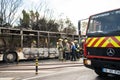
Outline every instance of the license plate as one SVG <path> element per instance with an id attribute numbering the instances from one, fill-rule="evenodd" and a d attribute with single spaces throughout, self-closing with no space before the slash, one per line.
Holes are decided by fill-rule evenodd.
<path id="1" fill-rule="evenodd" d="M 109 69 L 107 68 L 103 68 L 102 71 L 108 73 L 120 75 L 120 70 Z"/>

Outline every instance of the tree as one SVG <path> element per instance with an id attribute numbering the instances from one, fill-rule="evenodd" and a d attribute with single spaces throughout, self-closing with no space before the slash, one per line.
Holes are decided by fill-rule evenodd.
<path id="1" fill-rule="evenodd" d="M 47 31 L 59 32 L 58 31 L 59 24 L 54 21 L 56 20 L 49 20 L 47 24 Z"/>
<path id="2" fill-rule="evenodd" d="M 59 29 L 57 29 L 61 32 L 67 33 L 67 34 L 71 33 L 72 34 L 76 34 L 76 29 L 72 22 L 71 22 L 69 18 L 65 18 L 67 19 L 60 19 L 58 23 L 59 23 Z"/>
<path id="3" fill-rule="evenodd" d="M 36 18 L 36 22 L 38 23 L 39 17 L 40 16 L 37 10 L 35 14 Z"/>
<path id="4" fill-rule="evenodd" d="M 75 27 L 67 27 L 65 28 L 64 28 L 63 32 L 69 34 L 76 34 L 76 30 Z"/>
<path id="5" fill-rule="evenodd" d="M 23 19 L 20 18 L 20 27 L 23 28 L 30 28 L 29 23 L 30 25 L 30 20 L 29 13 L 28 13 L 24 10 L 22 11 L 23 17 Z"/>
<path id="6" fill-rule="evenodd" d="M 25 10 L 22 11 L 23 15 L 23 19 L 20 18 L 20 23 L 21 27 L 28 28 L 35 30 L 47 31 L 62 32 L 66 33 L 70 34 L 68 33 L 75 34 L 76 34 L 76 29 L 74 25 L 72 23 L 69 18 L 64 19 L 60 19 L 58 22 L 54 19 L 48 19 L 48 18 L 44 16 L 43 16 L 41 19 L 39 15 L 41 14 L 37 12 L 39 11 L 34 12 L 32 9 L 30 12 L 27 13 Z"/>
<path id="7" fill-rule="evenodd" d="M 33 26 L 35 26 L 36 19 L 35 21 L 36 18 L 35 13 L 33 11 L 32 9 L 29 14 L 30 19 L 30 23 L 29 21 L 30 25 L 29 23 L 30 27 L 33 28 Z"/>
<path id="8" fill-rule="evenodd" d="M 65 27 L 63 31 L 65 33 L 77 34 L 76 33 L 76 29 L 72 22 L 71 22 L 69 18 L 66 18 L 65 23 Z"/>
<path id="9" fill-rule="evenodd" d="M 63 19 L 60 19 L 58 22 L 59 26 L 58 30 L 60 31 L 58 32 L 62 32 L 64 27 L 64 23 Z"/>
<path id="10" fill-rule="evenodd" d="M 35 23 L 38 25 L 33 26 L 33 29 L 36 30 L 46 31 L 47 30 L 46 25 L 47 27 L 47 20 L 44 18 L 42 18 L 38 20 L 39 21 Z"/>
<path id="11" fill-rule="evenodd" d="M 0 0 L 0 26 L 5 26 L 7 24 L 11 25 L 15 22 L 16 18 L 15 20 L 16 13 L 22 3 L 22 0 Z"/>

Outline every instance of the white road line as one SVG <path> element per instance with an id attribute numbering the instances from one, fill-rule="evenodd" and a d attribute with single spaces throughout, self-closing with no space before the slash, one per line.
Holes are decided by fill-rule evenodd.
<path id="1" fill-rule="evenodd" d="M 21 80 L 29 80 L 38 78 L 43 77 L 54 75 L 65 73 L 73 71 L 74 73 L 74 71 L 78 71 L 78 68 L 77 70 L 73 69 L 69 70 L 65 70 L 61 72 L 56 72 L 48 74 L 42 75 L 41 74 L 34 77 L 31 77 L 23 79 Z M 81 69 L 85 70 L 87 68 L 83 67 L 79 67 L 80 70 L 83 70 Z"/>
<path id="2" fill-rule="evenodd" d="M 9 78 L 0 78 L 0 80 L 15 80 L 15 78 L 7 77 Z"/>
<path id="3" fill-rule="evenodd" d="M 1 72 L 7 73 L 10 72 L 11 73 L 12 72 L 17 73 L 15 72 L 20 73 L 24 73 L 22 72 L 26 73 L 30 73 L 29 72 L 35 73 L 35 69 L 34 71 L 0 71 Z M 47 71 L 43 70 L 45 71 L 38 71 L 38 73 L 49 73 L 54 72 L 56 71 L 51 71 L 45 70 Z"/>

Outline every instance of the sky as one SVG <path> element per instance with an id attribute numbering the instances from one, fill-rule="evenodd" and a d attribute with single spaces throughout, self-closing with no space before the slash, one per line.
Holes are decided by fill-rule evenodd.
<path id="1" fill-rule="evenodd" d="M 38 5 L 42 2 L 41 1 L 46 3 L 51 10 L 53 10 L 54 16 L 56 18 L 64 18 L 68 17 L 76 27 L 78 23 L 78 20 L 86 19 L 87 18 L 91 15 L 102 12 L 106 11 L 120 8 L 120 0 L 24 0 L 24 5 L 23 7 L 29 10 L 30 9 L 34 9 L 33 6 Z"/>

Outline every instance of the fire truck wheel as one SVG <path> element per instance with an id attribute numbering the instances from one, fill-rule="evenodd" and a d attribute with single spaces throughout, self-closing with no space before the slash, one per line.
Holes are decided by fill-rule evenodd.
<path id="1" fill-rule="evenodd" d="M 6 53 L 3 58 L 4 61 L 7 62 L 11 62 L 9 63 L 14 62 L 15 62 L 16 58 L 17 58 L 15 53 Z"/>
<path id="2" fill-rule="evenodd" d="M 95 70 L 95 73 L 99 75 L 101 77 L 107 77 L 107 73 L 105 73 L 99 70 Z"/>

